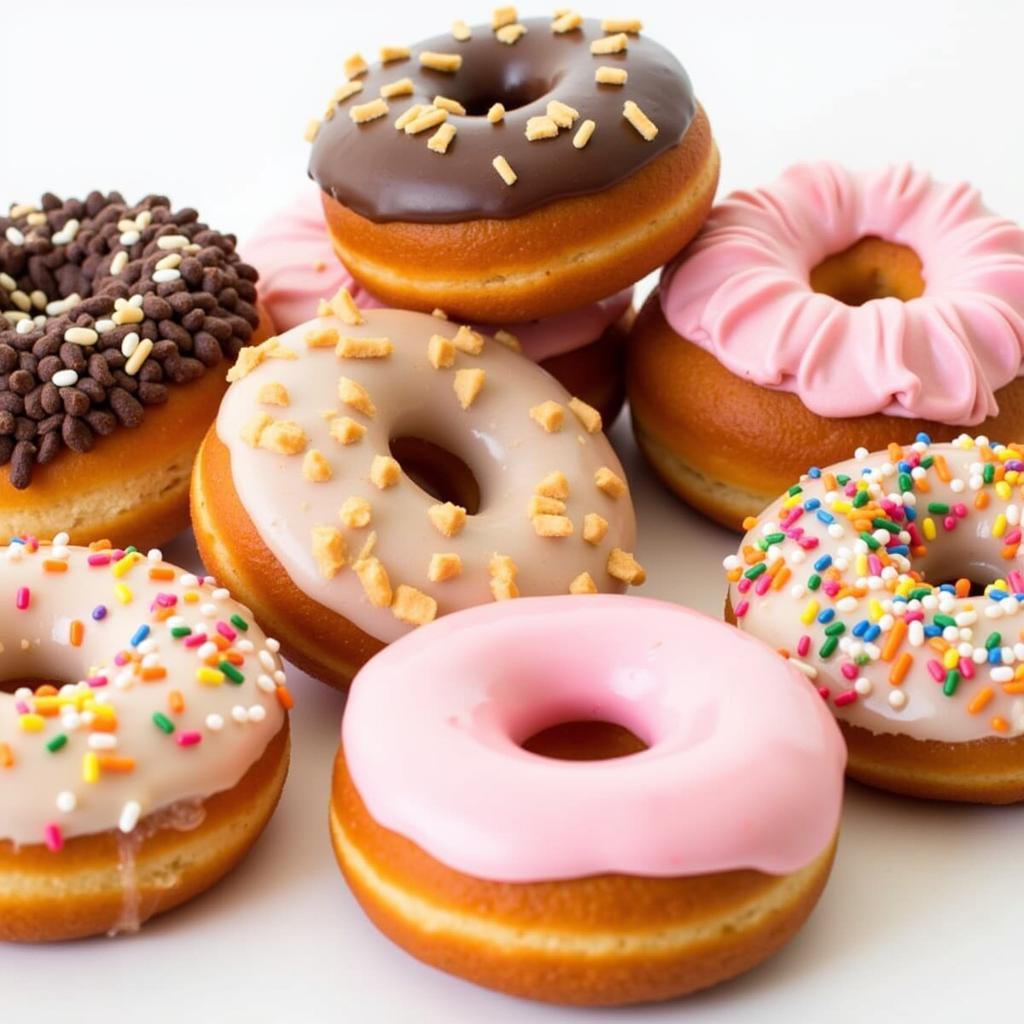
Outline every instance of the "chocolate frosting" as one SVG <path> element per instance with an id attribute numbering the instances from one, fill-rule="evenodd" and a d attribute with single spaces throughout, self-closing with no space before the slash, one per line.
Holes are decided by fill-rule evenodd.
<path id="1" fill-rule="evenodd" d="M 605 36 L 599 21 L 587 19 L 579 29 L 555 35 L 547 18 L 524 19 L 527 33 L 511 46 L 500 43 L 489 26 L 473 26 L 471 39 L 460 43 L 449 33 L 412 46 L 410 59 L 374 65 L 360 79 L 364 89 L 334 108 L 334 116 L 322 124 L 312 148 L 309 173 L 325 192 L 373 222 L 404 221 L 446 223 L 485 218 L 515 218 L 554 200 L 599 192 L 621 182 L 682 140 L 694 117 L 696 104 L 688 74 L 668 50 L 643 36 L 629 35 L 627 50 L 616 54 L 591 55 L 590 43 Z M 395 119 L 414 104 L 430 103 L 438 94 L 462 103 L 468 116 L 448 115 L 458 133 L 444 155 L 431 151 L 426 145 L 435 128 L 413 136 L 394 128 Z M 581 119 L 555 137 L 531 142 L 524 135 L 528 118 L 545 114 L 548 101 L 555 99 L 577 109 Z M 378 98 L 381 86 L 409 77 L 415 93 L 388 100 L 389 114 L 362 124 L 352 123 L 349 107 Z M 659 129 L 654 141 L 645 141 L 623 115 L 623 104 L 632 99 Z M 421 67 L 419 54 L 424 51 L 459 54 L 463 65 L 453 74 Z M 624 67 L 629 75 L 625 86 L 597 84 L 594 73 L 599 66 Z M 586 118 L 595 120 L 596 129 L 586 147 L 577 151 L 571 143 L 577 127 Z M 506 185 L 490 164 L 497 155 L 504 155 L 519 178 L 512 186 Z M 504 122 L 492 125 L 485 116 L 493 102 L 505 104 Z"/>

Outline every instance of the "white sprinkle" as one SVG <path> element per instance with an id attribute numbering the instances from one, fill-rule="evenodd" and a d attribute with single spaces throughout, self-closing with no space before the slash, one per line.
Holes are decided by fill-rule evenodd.
<path id="1" fill-rule="evenodd" d="M 181 279 L 181 272 L 176 269 L 162 269 L 160 270 L 155 270 L 152 275 L 152 280 L 156 283 L 167 283 Z"/>
<path id="2" fill-rule="evenodd" d="M 199 647 L 197 653 L 199 660 L 204 661 L 217 653 L 219 649 L 215 643 L 210 640 Z"/>
<path id="3" fill-rule="evenodd" d="M 810 679 L 815 679 L 818 675 L 818 669 L 810 664 L 798 659 L 790 657 L 787 662 L 797 669 Z"/>
<path id="4" fill-rule="evenodd" d="M 141 338 L 136 332 L 129 332 L 122 341 L 121 348 L 122 355 L 127 359 L 131 357 L 139 346 Z"/>
<path id="5" fill-rule="evenodd" d="M 63 791 L 57 794 L 56 805 L 59 812 L 66 813 L 71 813 L 77 808 L 77 799 L 75 794 L 70 791 Z"/>
<path id="6" fill-rule="evenodd" d="M 276 684 L 268 675 L 260 674 L 257 678 L 257 686 L 263 691 L 267 693 L 274 693 L 276 690 Z"/>
<path id="7" fill-rule="evenodd" d="M 891 707 L 896 710 L 900 710 L 906 705 L 907 699 L 905 694 L 899 689 L 892 689 L 889 694 L 888 701 Z"/>
<path id="8" fill-rule="evenodd" d="M 270 637 L 266 637 L 265 644 L 268 650 L 276 654 L 280 651 L 280 643 L 277 639 Z"/>
<path id="9" fill-rule="evenodd" d="M 157 548 L 152 548 L 147 551 L 146 556 L 147 560 L 152 563 L 158 563 L 163 561 L 163 555 L 161 550 Z"/>
<path id="10" fill-rule="evenodd" d="M 136 244 L 140 241 L 141 236 L 137 230 L 129 230 L 120 235 L 119 242 L 123 245 L 128 246 L 132 246 Z"/>
<path id="11" fill-rule="evenodd" d="M 78 381 L 79 377 L 77 371 L 70 369 L 63 369 L 53 374 L 51 381 L 56 387 L 60 388 L 73 387 Z"/>
<path id="12" fill-rule="evenodd" d="M 266 716 L 266 709 L 261 705 L 253 705 L 248 710 L 248 720 L 252 723 L 259 723 L 265 720 Z"/>
<path id="13" fill-rule="evenodd" d="M 123 833 L 128 834 L 135 830 L 141 815 L 141 806 L 138 801 L 133 800 L 126 802 L 122 809 L 118 824 L 119 830 Z"/>
<path id="14" fill-rule="evenodd" d="M 862 696 L 869 696 L 873 691 L 873 683 L 867 678 L 862 676 L 857 678 L 854 684 L 855 691 Z"/>
<path id="15" fill-rule="evenodd" d="M 13 224 L 6 229 L 5 236 L 7 241 L 16 246 L 23 246 L 25 242 L 25 235 L 16 227 Z"/>
<path id="16" fill-rule="evenodd" d="M 212 596 L 215 601 L 227 601 L 230 597 L 230 592 L 225 588 L 218 588 L 213 591 Z"/>
<path id="17" fill-rule="evenodd" d="M 128 300 L 127 305 L 130 307 L 141 308 L 143 304 L 144 298 L 141 294 L 133 294 Z"/>
<path id="18" fill-rule="evenodd" d="M 107 319 L 102 319 L 95 322 L 95 330 L 101 335 L 105 334 L 112 330 L 117 326 L 113 320 Z"/>
<path id="19" fill-rule="evenodd" d="M 23 335 L 31 332 L 35 327 L 34 321 L 29 319 L 19 320 L 15 327 L 16 333 Z"/>
<path id="20" fill-rule="evenodd" d="M 245 707 L 237 705 L 232 708 L 231 715 L 234 721 L 239 724 L 244 724 L 248 722 L 248 713 Z"/>
<path id="21" fill-rule="evenodd" d="M 271 672 L 276 669 L 276 662 L 272 654 L 267 650 L 260 650 L 258 657 L 262 666 L 266 671 Z"/>
<path id="22" fill-rule="evenodd" d="M 194 574 L 188 573 L 184 573 L 179 579 L 180 586 L 187 588 L 196 588 L 199 584 L 199 580 Z"/>
<path id="23" fill-rule="evenodd" d="M 112 259 L 110 267 L 110 273 L 115 276 L 120 274 L 124 269 L 128 262 L 129 257 L 126 251 L 120 250 Z"/>
<path id="24" fill-rule="evenodd" d="M 224 725 L 224 720 L 220 714 L 211 713 L 206 718 L 205 722 L 207 729 L 213 732 L 218 732 L 222 730 Z"/>

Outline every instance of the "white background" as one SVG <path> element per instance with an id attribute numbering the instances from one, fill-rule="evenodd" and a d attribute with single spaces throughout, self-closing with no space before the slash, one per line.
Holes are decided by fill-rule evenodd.
<path id="1" fill-rule="evenodd" d="M 1019 901 L 1024 810 L 939 806 L 889 798 L 852 785 L 848 791 L 840 851 L 830 886 L 798 939 L 767 965 L 709 993 L 662 1007 L 594 1013 L 533 1005 L 488 993 L 425 968 L 391 946 L 365 921 L 334 867 L 325 830 L 328 783 L 342 705 L 340 697 L 298 676 L 294 766 L 279 812 L 249 860 L 211 893 L 132 937 L 39 948 L 0 947 L 0 1017 L 40 1020 L 451 1022 L 646 1021 L 947 1021 L 1019 1015 L 1024 929 Z M 476 23 L 489 17 L 490 3 L 306 2 L 40 2 L 5 0 L 0 72 L 0 202 L 34 199 L 44 190 L 81 195 L 93 187 L 121 190 L 131 199 L 153 190 L 196 208 L 216 227 L 242 235 L 304 186 L 306 147 L 300 138 L 307 118 L 319 114 L 349 53 L 443 32 L 455 16 Z M 723 156 L 722 190 L 766 182 L 793 160 L 829 157 L 863 168 L 907 158 L 943 177 L 972 179 L 998 211 L 1024 220 L 1021 54 L 1024 9 L 1010 3 L 889 2 L 610 2 L 593 15 L 641 15 L 648 33 L 673 48 L 689 71 L 712 122 Z M 641 522 L 640 559 L 652 570 L 645 592 L 720 614 L 723 590 L 719 561 L 736 542 L 665 495 L 638 461 L 625 420 L 612 433 L 629 470 Z M 167 549 L 172 558 L 192 558 L 188 537 Z"/>

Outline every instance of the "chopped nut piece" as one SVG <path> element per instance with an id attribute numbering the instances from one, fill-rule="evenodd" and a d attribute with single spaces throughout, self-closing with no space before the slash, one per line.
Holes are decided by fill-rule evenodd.
<path id="1" fill-rule="evenodd" d="M 259 447 L 263 448 L 278 454 L 292 455 L 297 454 L 305 450 L 307 443 L 307 438 L 303 429 L 298 423 L 288 420 L 278 420 L 267 424 L 259 434 Z"/>
<path id="2" fill-rule="evenodd" d="M 609 525 L 607 519 L 596 513 L 588 513 L 584 518 L 583 530 L 582 534 L 584 541 L 592 545 L 597 545 L 603 540 L 607 533 Z"/>
<path id="3" fill-rule="evenodd" d="M 393 348 L 392 342 L 386 338 L 358 338 L 349 336 L 341 338 L 336 348 L 336 356 L 343 359 L 350 358 L 360 359 L 373 358 L 387 358 L 392 354 Z"/>
<path id="4" fill-rule="evenodd" d="M 318 449 L 310 449 L 304 457 L 302 470 L 304 478 L 310 482 L 326 482 L 332 478 L 332 469 L 330 463 Z"/>
<path id="5" fill-rule="evenodd" d="M 509 331 L 502 329 L 498 329 L 493 335 L 496 341 L 513 351 L 522 352 L 522 346 L 517 336 Z"/>
<path id="6" fill-rule="evenodd" d="M 454 389 L 463 410 L 468 409 L 474 402 L 480 393 L 484 385 L 486 375 L 484 370 L 479 368 L 457 369 L 453 382 Z"/>
<path id="7" fill-rule="evenodd" d="M 428 358 L 431 364 L 435 369 L 448 368 L 454 364 L 456 350 L 452 340 L 441 335 L 437 334 L 431 336 L 428 346 Z"/>
<path id="8" fill-rule="evenodd" d="M 329 424 L 330 436 L 341 444 L 346 446 L 360 441 L 366 433 L 366 427 L 348 416 L 333 418 Z"/>
<path id="9" fill-rule="evenodd" d="M 394 123 L 394 127 L 398 130 L 404 130 L 406 126 L 412 122 L 426 110 L 430 109 L 429 105 L 419 104 L 415 104 L 410 107 L 397 118 Z"/>
<path id="10" fill-rule="evenodd" d="M 371 418 L 376 415 L 376 408 L 367 391 L 361 384 L 344 376 L 339 379 L 338 392 L 339 399 L 345 404 Z"/>
<path id="11" fill-rule="evenodd" d="M 568 481 L 563 472 L 555 470 L 544 477 L 536 487 L 536 494 L 565 501 L 569 498 L 570 489 Z"/>
<path id="12" fill-rule="evenodd" d="M 257 393 L 257 400 L 261 403 L 287 407 L 290 402 L 289 394 L 285 386 L 277 382 L 268 382 L 261 385 Z"/>
<path id="13" fill-rule="evenodd" d="M 628 77 L 628 73 L 625 68 L 621 68 L 606 66 L 599 66 L 595 72 L 595 81 L 599 84 L 622 86 L 627 82 Z"/>
<path id="14" fill-rule="evenodd" d="M 468 24 L 462 20 L 457 20 L 453 23 L 452 30 L 453 37 L 458 41 L 463 42 L 471 39 L 471 30 Z"/>
<path id="15" fill-rule="evenodd" d="M 344 536 L 337 528 L 325 526 L 314 526 L 312 530 L 312 543 L 313 555 L 318 567 L 321 576 L 326 579 L 333 579 L 347 563 L 347 547 Z"/>
<path id="16" fill-rule="evenodd" d="M 336 89 L 332 96 L 331 100 L 332 104 L 339 104 L 350 98 L 363 90 L 363 83 L 359 81 L 348 81 Z"/>
<path id="17" fill-rule="evenodd" d="M 437 530 L 444 536 L 449 538 L 458 534 L 464 527 L 468 513 L 464 507 L 448 502 L 441 504 L 435 504 L 428 509 L 428 517 Z"/>
<path id="18" fill-rule="evenodd" d="M 564 515 L 566 511 L 566 503 L 562 500 L 542 495 L 535 495 L 530 498 L 528 506 L 528 517 L 532 519 L 539 515 Z"/>
<path id="19" fill-rule="evenodd" d="M 557 34 L 562 34 L 576 29 L 581 27 L 583 20 L 582 16 L 579 12 L 570 10 L 558 15 L 552 23 L 551 27 L 553 32 Z"/>
<path id="20" fill-rule="evenodd" d="M 380 560 L 373 556 L 358 559 L 352 566 L 356 573 L 371 604 L 376 607 L 386 608 L 392 604 L 393 594 L 388 574 Z"/>
<path id="21" fill-rule="evenodd" d="M 445 320 L 449 319 L 446 312 L 439 307 L 432 310 L 431 315 L 438 319 Z"/>
<path id="22" fill-rule="evenodd" d="M 609 555 L 607 563 L 607 572 L 614 578 L 631 585 L 640 585 L 646 581 L 646 574 L 643 568 L 634 558 L 633 554 L 614 547 Z"/>
<path id="23" fill-rule="evenodd" d="M 352 121 L 357 124 L 363 124 L 387 115 L 389 108 L 385 100 L 379 97 L 363 104 L 355 104 L 349 108 L 349 115 Z"/>
<path id="24" fill-rule="evenodd" d="M 355 53 L 346 59 L 343 65 L 343 69 L 346 77 L 350 79 L 355 78 L 365 73 L 368 69 L 368 65 L 360 53 Z"/>
<path id="25" fill-rule="evenodd" d="M 463 569 L 460 556 L 454 553 L 434 553 L 431 557 L 428 569 L 428 577 L 431 582 L 443 582 L 458 577 Z"/>
<path id="26" fill-rule="evenodd" d="M 573 524 L 567 516 L 561 515 L 541 514 L 533 517 L 532 521 L 537 534 L 542 537 L 561 538 L 570 536 L 573 532 Z"/>
<path id="27" fill-rule="evenodd" d="M 401 60 L 409 59 L 411 52 L 410 48 L 406 46 L 381 46 L 379 53 L 381 63 L 385 64 Z"/>
<path id="28" fill-rule="evenodd" d="M 603 19 L 601 23 L 602 31 L 609 33 L 622 33 L 637 34 L 641 32 L 642 28 L 642 21 L 639 19 Z"/>
<path id="29" fill-rule="evenodd" d="M 380 96 L 386 99 L 407 95 L 411 95 L 414 91 L 414 84 L 410 78 L 406 77 L 384 85 L 380 86 Z"/>
<path id="30" fill-rule="evenodd" d="M 371 557 L 376 547 L 378 537 L 376 531 L 371 531 L 367 537 L 355 561 L 362 561 Z"/>
<path id="31" fill-rule="evenodd" d="M 424 625 L 434 620 L 437 613 L 437 603 L 434 598 L 411 586 L 402 584 L 397 587 L 391 608 L 395 617 L 401 621 L 414 625 Z"/>
<path id="32" fill-rule="evenodd" d="M 434 107 L 446 110 L 450 113 L 460 116 L 466 116 L 466 109 L 459 101 L 440 95 L 434 97 L 433 104 Z"/>
<path id="33" fill-rule="evenodd" d="M 462 65 L 462 55 L 424 51 L 419 54 L 420 65 L 440 72 L 455 73 Z"/>
<path id="34" fill-rule="evenodd" d="M 429 139 L 427 144 L 429 149 L 433 152 L 441 154 L 446 153 L 456 134 L 456 127 L 450 123 L 444 123 L 438 129 Z"/>
<path id="35" fill-rule="evenodd" d="M 526 26 L 519 23 L 504 26 L 500 28 L 495 32 L 495 36 L 498 41 L 505 45 L 514 45 L 527 31 Z"/>
<path id="36" fill-rule="evenodd" d="M 305 334 L 305 342 L 308 348 L 326 348 L 336 346 L 340 338 L 339 333 L 335 328 L 329 327 L 317 327 L 312 329 Z"/>
<path id="37" fill-rule="evenodd" d="M 452 341 L 455 348 L 462 352 L 473 355 L 479 355 L 484 349 L 484 336 L 469 327 L 464 325 L 459 327 Z"/>
<path id="38" fill-rule="evenodd" d="M 448 117 L 448 111 L 430 106 L 425 108 L 417 117 L 404 126 L 404 133 L 413 135 L 437 126 L 445 122 Z"/>
<path id="39" fill-rule="evenodd" d="M 628 47 L 628 37 L 624 32 L 591 41 L 590 50 L 591 54 L 596 55 L 602 55 L 618 53 L 625 51 Z"/>
<path id="40" fill-rule="evenodd" d="M 593 134 L 596 127 L 595 122 L 591 119 L 586 119 L 582 123 L 574 136 L 573 141 L 574 148 L 581 149 L 586 146 Z"/>
<path id="41" fill-rule="evenodd" d="M 552 119 L 559 128 L 571 128 L 573 124 L 579 117 L 579 111 L 560 101 L 556 100 L 548 101 L 546 109 L 547 116 Z"/>
<path id="42" fill-rule="evenodd" d="M 598 488 L 614 498 L 618 498 L 626 494 L 628 489 L 624 480 L 607 467 L 601 467 L 595 474 L 594 480 Z"/>
<path id="43" fill-rule="evenodd" d="M 321 120 L 313 118 L 308 121 L 303 137 L 305 141 L 312 144 L 316 139 L 321 126 Z"/>
<path id="44" fill-rule="evenodd" d="M 550 433 L 559 431 L 563 425 L 564 417 L 564 409 L 559 403 L 549 400 L 531 408 L 529 412 L 530 417 L 543 427 L 545 431 Z"/>
<path id="45" fill-rule="evenodd" d="M 569 407 L 588 433 L 596 433 L 602 430 L 602 418 L 599 411 L 577 397 L 571 397 Z"/>
<path id="46" fill-rule="evenodd" d="M 517 22 L 518 18 L 517 10 L 515 6 L 509 5 L 493 9 L 492 17 L 492 30 L 496 31 L 504 26 Z"/>
<path id="47" fill-rule="evenodd" d="M 625 118 L 646 141 L 652 141 L 658 133 L 658 128 L 643 112 L 633 100 L 625 101 L 623 112 Z"/>
<path id="48" fill-rule="evenodd" d="M 339 512 L 339 517 L 345 526 L 354 529 L 364 528 L 371 522 L 372 510 L 369 502 L 362 498 L 353 495 L 344 502 Z"/>
<path id="49" fill-rule="evenodd" d="M 596 594 L 598 591 L 593 579 L 588 572 L 584 571 L 574 578 L 569 587 L 569 593 L 575 595 Z"/>
<path id="50" fill-rule="evenodd" d="M 317 315 L 325 316 L 332 313 L 344 323 L 352 327 L 367 323 L 366 319 L 359 309 L 347 288 L 343 286 L 334 293 L 334 297 L 326 305 L 327 312 L 322 313 L 317 310 Z"/>
<path id="51" fill-rule="evenodd" d="M 401 468 L 398 462 L 391 455 L 375 455 L 371 464 L 370 479 L 379 489 L 386 489 L 396 485 L 399 481 L 401 476 Z"/>
<path id="52" fill-rule="evenodd" d="M 556 137 L 559 129 L 555 121 L 549 116 L 543 115 L 528 118 L 525 133 L 528 140 L 535 141 Z"/>
<path id="53" fill-rule="evenodd" d="M 516 564 L 511 557 L 495 553 L 490 559 L 489 568 L 491 580 L 490 585 L 492 594 L 495 600 L 505 600 L 518 597 L 519 591 L 514 581 L 518 571 Z"/>
<path id="54" fill-rule="evenodd" d="M 242 439 L 253 448 L 258 447 L 261 435 L 269 424 L 273 422 L 272 418 L 265 412 L 260 412 L 249 420 L 243 428 L 241 434 Z"/>
<path id="55" fill-rule="evenodd" d="M 505 111 L 504 105 L 499 102 L 495 102 L 489 109 L 486 116 L 488 121 L 493 124 L 499 123 L 504 119 Z"/>
<path id="56" fill-rule="evenodd" d="M 282 345 L 279 338 L 274 336 L 255 346 L 245 346 L 240 350 L 235 363 L 228 372 L 226 378 L 229 382 L 233 382 L 246 376 L 267 359 L 278 359 L 293 360 L 298 358 L 298 354 L 293 350 Z"/>
<path id="57" fill-rule="evenodd" d="M 516 182 L 517 176 L 504 156 L 498 155 L 492 161 L 492 165 L 507 186 L 511 186 Z"/>

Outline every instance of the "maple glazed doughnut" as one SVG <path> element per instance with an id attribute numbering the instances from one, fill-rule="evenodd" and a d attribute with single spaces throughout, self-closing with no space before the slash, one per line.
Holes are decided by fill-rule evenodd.
<path id="1" fill-rule="evenodd" d="M 117 193 L 92 192 L 83 201 L 45 194 L 38 204 L 18 204 L 0 219 L 0 543 L 21 535 L 49 538 L 64 529 L 77 544 L 108 536 L 115 544 L 148 546 L 168 540 L 188 525 L 188 483 L 195 454 L 226 387 L 220 365 L 233 361 L 241 346 L 271 334 L 257 307 L 256 271 L 237 257 L 234 237 L 209 229 L 192 209 L 173 210 L 166 198 L 152 195 L 131 206 Z"/>
<path id="2" fill-rule="evenodd" d="M 739 554 L 725 560 L 730 583 L 727 612 L 741 629 L 781 650 L 813 681 L 840 721 L 849 749 L 849 774 L 872 785 L 915 796 L 989 803 L 1024 801 L 1024 645 L 1021 640 L 1024 580 L 1019 568 L 1024 448 L 965 437 L 940 445 L 921 435 L 912 445 L 871 453 L 861 449 L 854 459 L 806 474 L 752 524 Z"/>
<path id="3" fill-rule="evenodd" d="M 511 323 L 560 314 L 616 293 L 667 261 L 696 233 L 708 212 L 717 182 L 719 161 L 707 117 L 694 97 L 686 72 L 670 52 L 640 34 L 639 20 L 588 21 L 573 13 L 518 21 L 513 6 L 496 10 L 492 27 L 457 24 L 453 32 L 412 46 L 383 46 L 380 63 L 369 66 L 358 53 L 345 62 L 346 81 L 334 92 L 323 119 L 310 122 L 306 137 L 311 140 L 310 175 L 319 186 L 335 251 L 359 283 L 391 306 L 428 311 L 440 306 L 452 317 L 472 322 Z"/>
<path id="4" fill-rule="evenodd" d="M 342 872 L 370 919 L 390 938 L 419 959 L 451 973 L 507 993 L 555 1002 L 596 1005 L 647 1001 L 683 995 L 741 973 L 772 954 L 796 932 L 813 907 L 829 873 L 839 820 L 845 752 L 840 733 L 811 685 L 767 647 L 731 628 L 677 605 L 621 596 L 595 596 L 585 601 L 549 596 L 461 611 L 400 640 L 369 662 L 355 678 L 346 708 L 331 794 L 331 834 Z M 627 731 L 635 745 L 612 750 L 601 740 L 601 725 Z M 542 739 L 575 724 L 579 741 L 572 753 Z"/>
<path id="5" fill-rule="evenodd" d="M 103 541 L 86 548 L 66 546 L 66 535 L 59 535 L 52 545 L 20 540 L 0 550 L 0 749 L 0 941 L 55 941 L 137 929 L 143 922 L 200 894 L 233 867 L 254 843 L 274 810 L 288 770 L 288 709 L 291 705 L 275 641 L 265 636 L 246 609 L 216 585 L 164 562 L 159 552 L 116 551 Z"/>
<path id="6" fill-rule="evenodd" d="M 920 433 L 951 442 L 965 429 L 1010 441 L 1024 435 L 1024 228 L 992 213 L 969 183 L 941 183 L 905 164 L 857 174 L 831 162 L 793 166 L 768 188 L 734 193 L 716 206 L 698 238 L 663 272 L 659 288 L 639 314 L 627 347 L 629 399 L 638 443 L 662 480 L 688 502 L 733 529 L 765 507 L 810 465 L 824 466 L 842 460 L 858 446 L 879 451 L 893 439 L 908 444 Z"/>
<path id="7" fill-rule="evenodd" d="M 202 560 L 280 637 L 286 656 L 323 681 L 342 686 L 383 645 L 438 616 L 465 606 L 524 595 L 619 591 L 646 578 L 632 554 L 636 521 L 624 474 L 594 409 L 568 394 L 548 373 L 491 338 L 428 314 L 379 309 L 359 311 L 347 291 L 341 291 L 317 319 L 241 353 L 216 423 L 203 443 L 193 478 L 193 522 Z"/>
<path id="8" fill-rule="evenodd" d="M 633 320 L 632 288 L 626 288 L 616 294 L 567 313 L 528 322 L 493 326 L 474 322 L 473 328 L 499 337 L 550 372 L 569 391 L 599 410 L 606 426 L 614 422 L 625 399 L 625 340 Z M 359 286 L 335 254 L 326 230 L 321 201 L 310 191 L 271 217 L 241 248 L 244 258 L 259 270 L 259 297 L 278 330 L 287 330 L 314 317 L 320 300 L 345 286 L 361 308 L 380 308 L 387 304 Z"/>

